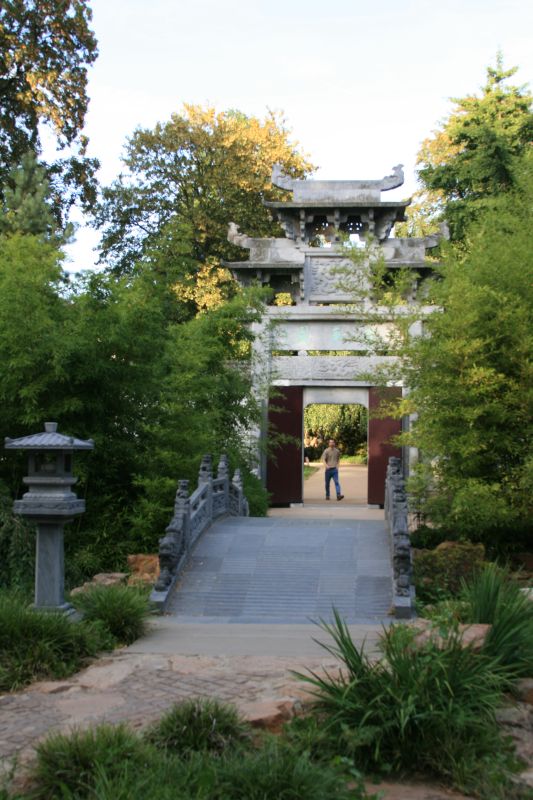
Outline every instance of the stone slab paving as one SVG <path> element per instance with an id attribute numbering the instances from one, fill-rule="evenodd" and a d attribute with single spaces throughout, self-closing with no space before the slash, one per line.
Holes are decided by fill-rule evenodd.
<path id="1" fill-rule="evenodd" d="M 251 717 L 285 701 L 300 701 L 306 698 L 305 686 L 290 673 L 291 669 L 333 672 L 338 664 L 330 657 L 304 659 L 248 656 L 230 657 L 137 654 L 127 648 L 99 660 L 70 679 L 38 683 L 19 693 L 0 696 L 0 776 L 8 773 L 16 758 L 19 778 L 24 774 L 20 769 L 33 758 L 35 745 L 52 732 L 66 732 L 106 722 L 112 724 L 125 722 L 139 730 L 156 720 L 174 703 L 189 697 L 208 696 L 236 704 L 245 715 Z M 381 791 L 383 800 L 469 800 L 460 795 L 437 786 L 389 783 L 376 785 L 368 782 L 368 792 Z"/>
<path id="2" fill-rule="evenodd" d="M 259 518 L 227 518 L 216 523 L 200 539 L 169 603 L 168 612 L 183 621 L 234 623 L 301 623 L 319 619 L 331 620 L 334 606 L 348 623 L 387 621 L 392 599 L 391 567 L 388 535 L 384 527 L 382 511 L 377 519 L 340 519 L 333 516 L 307 519 L 299 517 L 296 509 L 291 509 L 291 516 Z"/>
<path id="3" fill-rule="evenodd" d="M 174 703 L 190 697 L 207 696 L 234 703 L 245 713 L 253 704 L 301 698 L 305 693 L 302 684 L 292 676 L 290 669 L 305 670 L 335 669 L 335 660 L 327 654 L 312 659 L 246 656 L 213 656 L 140 654 L 126 648 L 99 660 L 70 679 L 37 683 L 18 693 L 0 695 L 0 774 L 9 770 L 14 758 L 21 764 L 32 756 L 35 744 L 51 732 L 66 731 L 105 722 L 114 724 L 126 721 L 137 729 L 157 719 Z"/>

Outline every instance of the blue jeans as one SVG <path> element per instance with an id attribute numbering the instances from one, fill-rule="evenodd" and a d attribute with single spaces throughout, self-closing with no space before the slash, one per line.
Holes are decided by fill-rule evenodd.
<path id="1" fill-rule="evenodd" d="M 337 495 L 337 497 L 341 495 L 341 488 L 339 483 L 338 474 L 338 467 L 332 467 L 330 468 L 326 468 L 325 473 L 325 486 L 326 498 L 329 498 L 330 494 L 330 485 L 331 479 L 333 479 Z"/>

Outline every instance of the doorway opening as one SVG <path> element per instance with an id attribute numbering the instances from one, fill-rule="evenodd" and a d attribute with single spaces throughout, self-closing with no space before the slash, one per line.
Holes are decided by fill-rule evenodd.
<path id="1" fill-rule="evenodd" d="M 326 504 L 324 478 L 324 466 L 321 459 L 329 439 L 334 439 L 341 454 L 339 469 L 339 480 L 344 498 L 343 503 L 353 505 L 366 505 L 368 501 L 368 411 L 364 405 L 357 403 L 346 404 L 332 403 L 313 403 L 305 406 L 303 425 L 303 502 L 311 504 Z M 336 498 L 333 485 L 331 497 Z"/>

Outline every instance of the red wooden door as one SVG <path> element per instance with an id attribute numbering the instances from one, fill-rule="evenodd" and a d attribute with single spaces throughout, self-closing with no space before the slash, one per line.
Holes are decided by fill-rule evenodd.
<path id="1" fill-rule="evenodd" d="M 267 464 L 267 489 L 270 494 L 270 506 L 287 506 L 292 503 L 301 503 L 303 499 L 302 440 L 303 426 L 303 387 L 276 387 L 276 397 L 269 402 L 268 419 L 269 429 L 274 428 L 277 432 L 293 436 L 295 441 L 278 447 L 269 456 Z"/>
<path id="2" fill-rule="evenodd" d="M 385 479 L 389 456 L 401 457 L 401 449 L 390 444 L 390 439 L 401 432 L 401 420 L 389 418 L 372 418 L 372 412 L 378 409 L 383 399 L 391 399 L 401 395 L 401 387 L 391 387 L 384 390 L 371 387 L 369 391 L 368 456 L 368 504 L 383 506 L 384 502 Z"/>

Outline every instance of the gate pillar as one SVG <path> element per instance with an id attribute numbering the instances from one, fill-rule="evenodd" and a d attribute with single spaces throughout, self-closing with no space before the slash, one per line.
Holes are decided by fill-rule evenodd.
<path id="1" fill-rule="evenodd" d="M 390 456 L 401 457 L 401 449 L 391 444 L 390 439 L 401 432 L 401 420 L 390 418 L 373 418 L 371 413 L 378 410 L 383 400 L 390 400 L 401 395 L 401 387 L 389 387 L 385 390 L 370 386 L 369 391 L 368 455 L 368 504 L 384 507 L 385 489 L 385 481 L 388 462 Z"/>
<path id="2" fill-rule="evenodd" d="M 267 490 L 270 494 L 270 506 L 287 506 L 293 503 L 303 503 L 302 439 L 303 431 L 303 386 L 295 387 L 276 387 L 276 397 L 270 400 L 268 412 L 268 427 L 273 426 L 278 433 L 290 435 L 295 441 L 278 446 L 269 456 L 267 464 Z"/>

